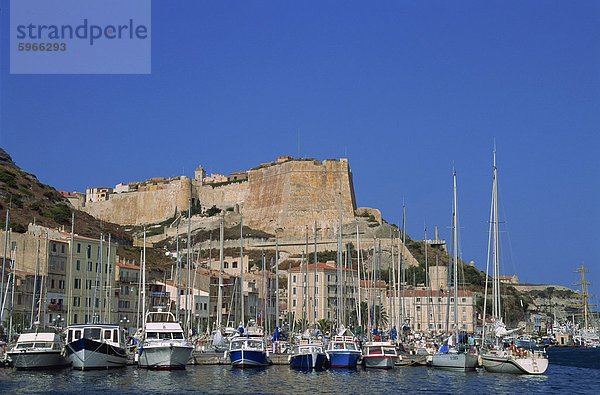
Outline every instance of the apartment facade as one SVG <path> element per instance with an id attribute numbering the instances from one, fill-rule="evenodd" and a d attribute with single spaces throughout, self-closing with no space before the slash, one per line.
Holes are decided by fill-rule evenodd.
<path id="1" fill-rule="evenodd" d="M 292 268 L 288 271 L 288 288 L 287 293 L 288 297 L 287 304 L 289 319 L 295 321 L 305 319 L 311 324 L 322 319 L 333 321 L 338 320 L 338 303 L 343 305 L 343 309 L 346 313 L 355 309 L 357 296 L 357 271 L 352 269 L 343 269 L 341 282 L 342 286 L 338 286 L 338 270 L 333 262 L 323 263 L 319 262 L 316 266 L 310 263 L 307 267 L 300 266 Z"/>

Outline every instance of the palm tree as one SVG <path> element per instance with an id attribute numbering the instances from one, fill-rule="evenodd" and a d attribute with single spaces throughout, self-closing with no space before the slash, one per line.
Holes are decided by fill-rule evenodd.
<path id="1" fill-rule="evenodd" d="M 318 322 L 318 327 L 321 332 L 321 333 L 325 333 L 331 330 L 332 322 L 326 319 L 320 319 Z"/>

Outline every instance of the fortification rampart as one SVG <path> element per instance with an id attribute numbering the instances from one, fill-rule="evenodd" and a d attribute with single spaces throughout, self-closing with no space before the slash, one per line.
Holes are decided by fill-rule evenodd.
<path id="1" fill-rule="evenodd" d="M 292 236 L 305 234 L 305 226 L 314 227 L 315 220 L 326 236 L 337 234 L 339 211 L 339 193 L 341 192 L 342 223 L 354 221 L 355 200 L 353 192 L 351 172 L 346 158 L 340 160 L 326 160 L 321 163 L 315 160 L 294 160 L 255 169 L 249 171 L 249 189 L 247 198 L 243 206 L 244 221 L 250 227 L 263 230 L 273 234 L 277 231 L 283 235 Z"/>
<path id="2" fill-rule="evenodd" d="M 171 217 L 178 211 L 187 210 L 189 198 L 206 208 L 215 205 L 222 209 L 238 206 L 243 214 L 245 225 L 273 234 L 277 231 L 282 237 L 303 235 L 307 224 L 312 230 L 315 220 L 325 238 L 337 235 L 339 212 L 339 196 L 341 192 L 342 218 L 343 223 L 353 222 L 356 206 L 351 174 L 347 159 L 320 161 L 313 160 L 290 160 L 263 165 L 248 172 L 248 181 L 236 182 L 223 185 L 202 184 L 199 180 L 182 177 L 129 193 L 112 194 L 108 200 L 86 204 L 85 211 L 97 218 L 123 225 L 135 225 L 160 222 Z"/>

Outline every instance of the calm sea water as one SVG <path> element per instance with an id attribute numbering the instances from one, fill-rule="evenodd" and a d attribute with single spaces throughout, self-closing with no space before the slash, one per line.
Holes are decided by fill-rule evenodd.
<path id="1" fill-rule="evenodd" d="M 549 351 L 550 364 L 545 376 L 508 375 L 504 374 L 447 372 L 424 367 L 401 367 L 388 371 L 358 369 L 352 370 L 297 371 L 281 365 L 255 370 L 240 370 L 225 366 L 190 366 L 184 371 L 148 371 L 131 366 L 123 369 L 82 372 L 69 369 L 58 371 L 16 371 L 12 369 L 0 369 L 0 393 L 42 392 L 59 393 L 137 393 L 141 392 L 162 393 L 174 392 L 229 393 L 396 393 L 404 392 L 470 393 L 559 393 L 600 393 L 600 350 L 578 349 L 553 349 Z"/>

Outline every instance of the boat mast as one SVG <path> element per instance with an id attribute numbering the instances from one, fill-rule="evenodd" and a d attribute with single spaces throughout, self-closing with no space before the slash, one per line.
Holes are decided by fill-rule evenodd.
<path id="1" fill-rule="evenodd" d="M 458 283 L 458 272 L 457 268 L 458 264 L 458 232 L 457 218 L 458 214 L 457 203 L 456 172 L 454 172 L 454 178 L 453 176 L 454 186 L 454 209 L 453 216 L 454 214 L 453 223 L 454 228 L 453 237 L 453 255 L 454 289 L 454 311 L 455 341 L 457 343 L 459 338 L 458 337 L 459 332 L 458 329 L 458 297 L 457 293 Z"/>
<path id="2" fill-rule="evenodd" d="M 33 327 L 33 318 L 35 307 L 37 286 L 37 282 L 39 274 L 39 256 L 40 242 L 39 237 L 37 241 L 36 258 L 36 264 L 34 281 L 34 285 L 32 295 L 32 308 L 30 320 L 30 327 Z M 35 320 L 39 322 L 39 316 L 38 314 L 37 320 Z"/>
<path id="3" fill-rule="evenodd" d="M 427 300 L 427 331 L 430 331 L 430 296 L 429 277 L 428 262 L 428 258 L 427 251 L 428 253 L 427 232 L 425 226 L 424 233 L 424 245 L 425 255 L 425 283 L 427 295 L 426 294 Z"/>
<path id="4" fill-rule="evenodd" d="M 318 328 L 318 319 L 317 321 L 318 316 L 317 293 L 317 236 L 317 223 L 315 219 L 314 226 L 314 274 L 313 281 L 314 311 L 314 321 L 315 329 Z"/>
<path id="5" fill-rule="evenodd" d="M 402 230 L 403 236 L 402 245 L 403 243 L 402 250 L 401 267 L 402 275 L 401 290 L 402 290 L 401 313 L 402 320 L 401 325 L 404 325 L 405 317 L 404 305 L 405 301 L 405 275 L 406 253 L 406 233 L 405 229 L 406 223 L 405 221 L 406 215 L 405 205 L 403 205 L 403 221 Z"/>
<path id="6" fill-rule="evenodd" d="M 141 295 L 140 288 L 141 290 L 142 272 L 142 261 L 143 255 L 142 257 L 143 252 L 140 250 L 139 270 L 138 283 L 138 297 L 136 309 L 137 310 L 136 315 L 136 328 L 140 328 L 140 313 L 141 299 Z"/>
<path id="7" fill-rule="evenodd" d="M 344 318 L 344 302 L 342 278 L 342 260 L 341 256 L 342 252 L 342 207 L 341 192 L 338 193 L 339 199 L 339 218 L 338 241 L 337 261 L 338 271 L 338 286 L 339 290 L 338 297 L 339 301 L 338 308 L 338 327 L 343 326 Z"/>
<path id="8" fill-rule="evenodd" d="M 69 274 L 68 284 L 67 309 L 68 307 L 66 325 L 69 326 L 71 322 L 72 298 L 72 292 L 73 284 L 72 286 L 73 272 L 73 260 L 74 238 L 74 212 L 72 212 L 71 236 L 70 251 Z M 39 238 L 38 240 L 38 245 L 36 261 L 36 281 L 37 279 L 37 259 L 39 259 Z M 37 286 L 34 286 L 34 296 L 35 294 Z M 32 318 L 33 316 L 33 306 L 32 308 Z"/>
<path id="9" fill-rule="evenodd" d="M 223 277 L 224 255 L 223 257 L 224 249 L 224 211 L 221 215 L 220 232 L 220 259 L 219 282 L 218 290 L 217 307 L 217 315 L 216 320 L 217 330 L 220 331 L 222 322 L 222 295 L 223 281 Z"/>
<path id="10" fill-rule="evenodd" d="M 191 245 L 191 197 L 188 201 L 188 224 L 187 241 L 187 245 L 186 268 L 187 266 L 186 275 L 186 292 L 185 309 L 186 313 L 185 318 L 185 330 L 186 336 L 189 336 L 189 326 L 191 307 L 191 300 L 189 303 L 190 295 L 190 287 L 191 275 L 190 271 L 191 261 L 190 249 Z M 188 303 L 190 304 L 188 307 Z M 191 183 L 190 186 L 191 189 Z"/>
<path id="11" fill-rule="evenodd" d="M 146 230 L 144 225 L 143 244 L 143 249 L 142 264 L 141 268 L 142 272 L 142 290 L 141 294 L 142 302 L 142 323 L 145 330 L 146 324 L 146 267 Z M 178 292 L 179 295 L 179 289 Z"/>
<path id="12" fill-rule="evenodd" d="M 245 323 L 244 295 L 244 287 L 243 276 L 244 272 L 243 245 L 243 216 L 241 212 L 240 213 L 240 271 L 240 308 L 241 326 L 243 327 Z M 277 241 L 276 243 L 276 256 L 277 254 Z"/>
<path id="13" fill-rule="evenodd" d="M 177 295 L 177 307 L 176 318 L 178 323 L 180 323 L 180 304 L 181 306 L 180 297 L 180 286 L 181 282 L 180 263 L 179 235 L 179 222 L 176 227 L 176 276 L 177 278 L 175 287 Z M 145 315 L 145 311 L 143 314 Z"/>
<path id="14" fill-rule="evenodd" d="M 110 258 L 111 244 L 111 233 L 109 233 L 108 236 L 107 262 L 107 276 L 106 283 L 105 287 L 106 287 L 105 299 L 107 304 L 105 311 L 105 318 L 104 320 L 107 324 L 112 322 L 110 318 L 111 313 L 110 308 L 111 310 L 111 296 L 110 298 L 111 290 L 111 279 L 110 274 L 112 273 L 111 266 Z"/>
<path id="15" fill-rule="evenodd" d="M 10 259 L 12 268 L 11 294 L 10 308 L 9 331 L 9 343 L 12 342 L 13 322 L 13 314 L 15 286 L 16 266 L 16 257 L 17 247 L 15 246 L 12 251 Z"/>
<path id="16" fill-rule="evenodd" d="M 5 265 L 6 257 L 8 245 L 9 225 L 10 220 L 9 215 L 10 208 L 7 208 L 5 225 L 4 250 L 2 265 L 1 282 L 0 293 L 2 296 L 2 311 L 0 311 L 0 325 L 2 325 L 2 320 L 4 312 L 4 287 Z M 8 281 L 7 286 L 8 288 Z"/>
<path id="17" fill-rule="evenodd" d="M 361 250 L 360 246 L 359 229 L 358 219 L 356 222 L 357 236 L 357 262 L 358 284 L 358 299 L 357 303 L 358 307 L 358 326 L 362 328 L 361 295 L 361 262 L 360 258 Z M 315 248 L 316 246 L 316 232 L 315 234 Z M 315 254 L 316 256 L 316 251 Z"/>
<path id="18" fill-rule="evenodd" d="M 486 278 L 484 295 L 483 318 L 483 328 L 482 341 L 485 342 L 486 330 L 487 300 L 489 277 L 489 268 L 490 258 L 492 251 L 492 239 L 495 243 L 496 239 L 493 235 L 495 230 L 494 223 L 495 219 L 494 214 L 494 202 L 496 199 L 496 173 L 494 172 L 493 183 L 490 210 L 490 214 L 488 235 L 488 245 L 486 261 Z M 496 301 L 496 289 L 495 260 L 492 259 L 493 268 L 492 269 L 493 274 L 492 279 L 492 301 L 493 311 L 492 315 L 498 319 Z M 494 152 L 494 169 L 495 171 L 495 149 Z M 497 344 L 497 339 L 495 339 Z"/>

